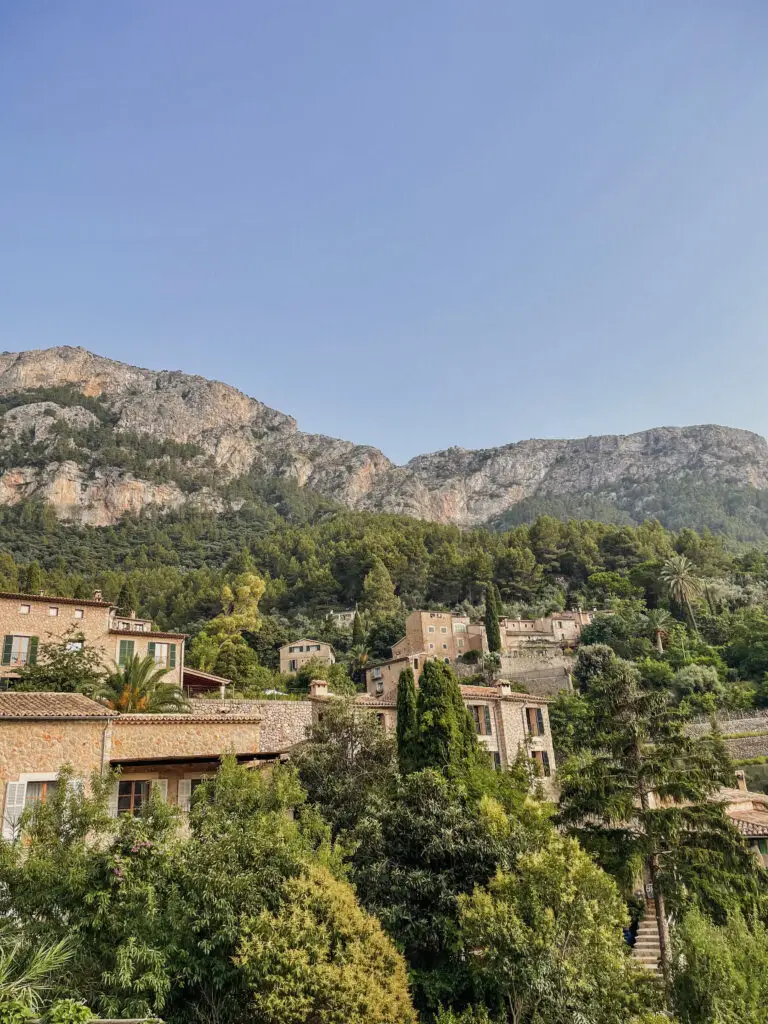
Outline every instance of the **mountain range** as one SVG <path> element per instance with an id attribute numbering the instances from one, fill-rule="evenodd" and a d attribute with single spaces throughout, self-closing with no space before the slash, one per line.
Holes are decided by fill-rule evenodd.
<path id="1" fill-rule="evenodd" d="M 609 435 L 575 439 L 527 440 L 484 450 L 449 449 L 416 457 L 400 467 L 373 447 L 300 431 L 295 420 L 226 384 L 176 371 L 153 371 L 108 359 L 81 348 L 58 347 L 0 355 L 0 506 L 35 500 L 51 504 L 59 517 L 93 525 L 108 525 L 150 506 L 172 510 L 191 503 L 219 510 L 237 506 L 241 480 L 288 480 L 331 501 L 356 509 L 403 514 L 462 526 L 509 526 L 542 513 L 631 523 L 653 516 L 672 528 L 706 526 L 747 541 L 768 537 L 768 443 L 754 432 L 714 425 L 656 428 L 629 435 Z"/>

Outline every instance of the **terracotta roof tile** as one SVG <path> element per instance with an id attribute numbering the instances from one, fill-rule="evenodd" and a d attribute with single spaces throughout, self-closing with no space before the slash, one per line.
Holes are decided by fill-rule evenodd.
<path id="1" fill-rule="evenodd" d="M 0 719 L 52 719 L 103 718 L 116 717 L 116 713 L 100 704 L 81 694 L 73 693 L 29 692 L 0 692 Z"/>

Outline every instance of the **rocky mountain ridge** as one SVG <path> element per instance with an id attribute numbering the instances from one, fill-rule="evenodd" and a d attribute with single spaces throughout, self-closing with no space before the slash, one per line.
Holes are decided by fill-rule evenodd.
<path id="1" fill-rule="evenodd" d="M 611 435 L 572 440 L 529 440 L 475 452 L 456 448 L 414 458 L 404 466 L 396 466 L 376 448 L 300 431 L 294 419 L 225 384 L 177 371 L 150 371 L 102 357 L 81 348 L 61 347 L 0 355 L 0 458 L 0 504 L 14 504 L 32 498 L 50 503 L 61 517 L 98 525 L 114 524 L 123 514 L 154 505 L 169 509 L 194 501 L 216 510 L 226 507 L 221 486 L 246 474 L 284 478 L 352 508 L 399 513 L 468 527 L 499 519 L 523 502 L 541 496 L 600 494 L 610 501 L 631 485 L 651 488 L 671 479 L 690 478 L 738 488 L 768 489 L 768 442 L 752 432 L 722 426 L 663 427 L 628 435 Z M 129 439 L 135 450 L 133 461 L 110 460 L 116 440 Z"/>

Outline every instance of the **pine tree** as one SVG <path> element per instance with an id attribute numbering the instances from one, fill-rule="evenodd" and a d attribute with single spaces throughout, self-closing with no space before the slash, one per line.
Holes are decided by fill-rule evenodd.
<path id="1" fill-rule="evenodd" d="M 352 628 L 352 647 L 361 647 L 365 646 L 365 632 L 361 618 L 358 612 L 356 611 L 354 616 Z"/>
<path id="2" fill-rule="evenodd" d="M 395 593 L 395 589 L 388 570 L 380 558 L 376 557 L 370 570 L 365 577 L 363 583 L 362 607 L 374 617 L 379 619 L 396 615 L 402 610 L 402 603 Z"/>
<path id="3" fill-rule="evenodd" d="M 493 584 L 489 584 L 486 589 L 485 600 L 485 623 L 487 640 L 489 652 L 494 653 L 500 652 L 501 648 L 501 639 L 498 614 L 498 609 Z"/>
<path id="4" fill-rule="evenodd" d="M 117 601 L 117 611 L 119 615 L 128 616 L 132 612 L 137 612 L 139 605 L 138 593 L 135 581 L 128 577 L 120 589 Z"/>
<path id="5" fill-rule="evenodd" d="M 417 698 L 414 673 L 410 667 L 401 672 L 398 683 L 397 700 L 397 728 L 396 733 L 398 757 L 401 773 L 404 775 L 414 771 L 418 763 L 418 731 Z"/>
<path id="6" fill-rule="evenodd" d="M 44 589 L 44 576 L 43 571 L 39 563 L 35 560 L 28 565 L 24 575 L 23 586 L 23 592 L 30 594 L 38 594 Z"/>
<path id="7" fill-rule="evenodd" d="M 463 702 L 458 682 L 450 667 L 439 661 L 427 661 L 421 676 L 417 702 L 417 743 L 415 753 L 415 769 L 434 768 L 450 776 L 461 774 L 473 760 L 478 750 L 477 736 L 473 721 Z"/>
<path id="8" fill-rule="evenodd" d="M 645 682 L 634 665 L 617 657 L 609 647 L 597 645 L 582 650 L 573 676 L 579 684 L 586 715 L 578 718 L 574 747 L 577 752 L 557 772 L 561 787 L 560 818 L 586 845 L 608 861 L 625 866 L 643 862 L 654 891 L 664 977 L 669 987 L 671 973 L 667 901 L 672 900 L 678 913 L 687 909 L 686 901 L 710 900 L 715 911 L 729 899 L 728 894 L 717 894 L 717 879 L 730 875 L 737 879 L 743 902 L 757 901 L 759 890 L 750 853 L 718 805 L 710 800 L 720 786 L 733 784 L 733 772 L 720 736 L 690 737 L 685 733 L 685 722 L 668 691 Z"/>

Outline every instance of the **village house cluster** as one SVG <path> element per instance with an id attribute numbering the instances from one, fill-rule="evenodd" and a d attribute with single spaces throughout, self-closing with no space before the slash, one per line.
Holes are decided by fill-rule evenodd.
<path id="1" fill-rule="evenodd" d="M 121 615 L 97 593 L 89 600 L 8 593 L 0 594 L 0 626 L 4 643 L 0 677 L 10 689 L 0 693 L 0 776 L 3 836 L 14 838 L 24 808 L 49 798 L 58 784 L 60 769 L 69 765 L 75 786 L 87 789 L 93 774 L 112 768 L 120 774 L 109 797 L 112 814 L 137 814 L 154 789 L 185 812 L 198 782 L 214 773 L 223 754 L 229 752 L 254 769 L 287 758 L 334 697 L 326 681 L 313 680 L 307 700 L 237 700 L 226 698 L 227 679 L 184 666 L 184 634 L 157 631 L 150 620 Z M 81 694 L 20 692 L 11 689 L 22 665 L 34 662 L 41 644 L 56 641 L 95 648 L 107 669 L 125 664 L 132 655 L 150 656 L 189 697 L 190 713 L 160 714 L 120 714 Z M 547 794 L 554 795 L 555 756 L 548 714 L 549 697 L 515 690 L 514 681 L 501 678 L 490 686 L 461 685 L 461 693 L 481 743 L 499 770 L 510 766 L 521 754 L 534 762 Z M 374 713 L 384 731 L 394 731 L 397 719 L 397 685 L 402 669 L 412 667 L 418 680 L 426 661 L 434 658 L 457 665 L 467 652 L 487 652 L 485 627 L 449 613 L 416 611 L 407 617 L 405 636 L 393 646 L 393 658 L 366 671 L 366 692 L 354 698 L 359 710 Z M 513 654 L 531 643 L 557 648 L 576 645 L 592 613 L 571 612 L 536 620 L 501 620 L 504 651 Z M 738 787 L 721 793 L 730 817 L 762 861 L 768 865 L 768 797 L 747 792 L 742 775 Z M 281 670 L 294 673 L 309 662 L 333 664 L 335 655 L 328 644 L 305 638 L 286 645 L 280 651 Z"/>

